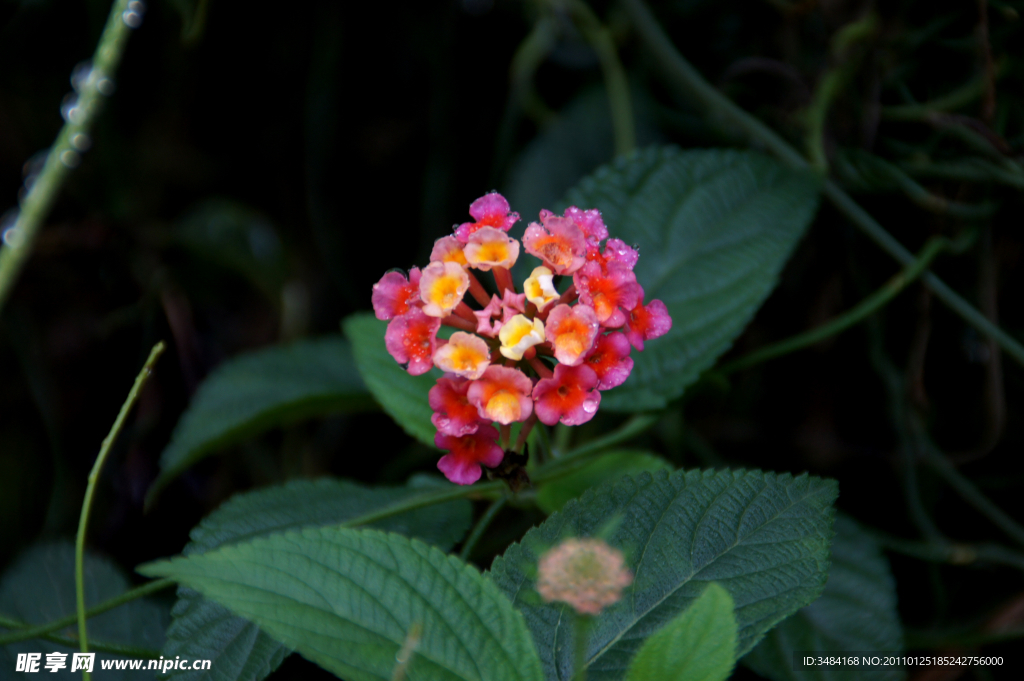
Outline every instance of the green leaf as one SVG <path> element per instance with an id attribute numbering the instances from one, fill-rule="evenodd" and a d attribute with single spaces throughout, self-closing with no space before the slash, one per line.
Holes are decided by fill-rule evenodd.
<path id="1" fill-rule="evenodd" d="M 331 527 L 288 532 L 216 549 L 207 553 L 139 567 L 141 573 L 171 577 L 260 625 L 265 631 L 319 665 L 349 681 L 390 680 L 403 646 L 413 651 L 405 677 L 435 681 L 540 681 L 540 664 L 522 617 L 499 590 L 473 567 L 422 542 L 375 530 Z"/>
<path id="2" fill-rule="evenodd" d="M 652 473 L 659 470 L 672 470 L 671 464 L 653 453 L 641 450 L 612 450 L 594 459 L 585 466 L 565 476 L 539 485 L 536 495 L 536 500 L 539 507 L 549 514 L 561 509 L 569 500 L 579 497 L 588 489 L 604 482 L 626 475 L 636 475 L 645 471 Z"/>
<path id="3" fill-rule="evenodd" d="M 723 681 L 729 677 L 735 664 L 737 626 L 733 612 L 734 604 L 728 590 L 712 582 L 693 604 L 658 632 L 648 638 L 634 659 L 627 673 L 626 681 Z"/>
<path id="4" fill-rule="evenodd" d="M 202 383 L 175 429 L 170 443 L 160 457 L 160 474 L 147 495 L 147 503 L 172 479 L 205 456 L 268 429 L 308 417 L 368 407 L 371 403 L 354 363 L 349 343 L 340 337 L 332 336 L 264 349 L 231 359 L 220 366 Z"/>
<path id="5" fill-rule="evenodd" d="M 279 238 L 273 226 L 267 218 L 244 204 L 224 199 L 209 199 L 195 206 L 179 222 L 175 235 L 179 241 L 198 256 L 235 272 L 245 278 L 275 303 L 280 299 L 280 292 L 287 276 L 286 257 Z"/>
<path id="6" fill-rule="evenodd" d="M 495 560 L 489 575 L 523 612 L 549 679 L 567 679 L 573 664 L 571 646 L 565 645 L 572 619 L 564 604 L 542 604 L 534 591 L 537 555 L 567 536 L 592 536 L 611 526 L 617 527 L 606 540 L 624 552 L 636 578 L 621 600 L 597 617 L 590 632 L 588 681 L 622 680 L 630 662 L 647 637 L 684 610 L 702 592 L 706 583 L 716 581 L 728 589 L 735 603 L 738 632 L 737 656 L 748 652 L 772 626 L 819 596 L 825 583 L 837 486 L 835 481 L 812 477 L 739 470 L 703 471 L 692 470 L 628 476 L 587 491 L 579 501 L 572 501 Z"/>
<path id="7" fill-rule="evenodd" d="M 781 623 L 752 651 L 742 660 L 745 665 L 772 681 L 850 681 L 869 678 L 873 681 L 900 681 L 906 677 L 905 669 L 889 667 L 865 669 L 826 667 L 793 668 L 793 652 L 810 651 L 814 653 L 863 651 L 900 653 L 903 649 L 901 624 L 898 616 L 895 584 L 886 559 L 877 543 L 849 517 L 840 514 L 836 519 L 836 535 L 832 548 L 832 562 L 824 592 L 820 598 Z"/>
<path id="8" fill-rule="evenodd" d="M 75 613 L 74 546 L 69 542 L 48 542 L 35 545 L 23 553 L 11 566 L 0 581 L 0 615 L 34 625 L 43 624 Z M 158 652 L 163 644 L 167 610 L 149 599 L 138 599 L 88 620 L 89 643 L 114 644 Z M 123 572 L 108 559 L 87 552 L 83 569 L 86 607 L 90 607 L 129 591 L 130 585 Z M 33 676 L 15 672 L 17 655 L 21 653 L 44 653 L 40 667 L 46 662 L 45 654 L 52 652 L 67 653 L 67 668 L 54 673 L 44 670 L 45 678 L 81 679 L 81 672 L 71 673 L 71 654 L 81 649 L 37 638 L 0 647 L 0 680 L 29 678 Z M 101 673 L 103 679 L 154 679 L 156 672 L 147 670 L 108 670 Z M 134 658 L 138 655 L 118 655 L 97 652 L 94 671 L 100 670 L 101 660 Z M 58 634 L 69 635 L 70 631 L 62 630 Z"/>
<path id="9" fill-rule="evenodd" d="M 428 393 L 440 374 L 436 369 L 419 376 L 410 376 L 391 356 L 386 350 L 384 338 L 388 323 L 376 319 L 373 314 L 364 313 L 350 316 L 344 322 L 345 335 L 351 342 L 357 365 L 365 383 L 384 411 L 393 418 L 406 433 L 433 449 L 436 429 L 431 422 L 432 411 L 428 402 Z"/>
<path id="10" fill-rule="evenodd" d="M 315 481 L 294 481 L 284 485 L 235 496 L 202 521 L 191 533 L 192 540 L 182 552 L 187 556 L 201 554 L 224 545 L 301 527 L 334 525 L 428 491 L 433 481 L 402 487 L 367 487 L 342 480 L 323 479 Z M 272 672 L 291 651 L 254 624 L 187 587 L 179 587 L 163 654 L 168 658 L 208 659 L 212 661 L 210 671 L 171 671 L 167 677 L 182 681 L 211 681 L 216 678 L 236 681 L 258 681 Z M 371 526 L 419 538 L 447 550 L 464 536 L 472 521 L 472 506 L 467 500 L 455 500 L 383 519 Z"/>
<path id="11" fill-rule="evenodd" d="M 673 329 L 663 337 L 650 342 L 644 352 L 634 353 L 635 366 L 631 376 L 622 386 L 603 394 L 601 408 L 629 412 L 659 409 L 678 396 L 733 343 L 776 284 L 781 269 L 814 216 L 818 203 L 819 181 L 813 173 L 789 169 L 769 157 L 754 152 L 727 150 L 681 150 L 666 147 L 646 149 L 602 168 L 568 192 L 564 203 L 601 210 L 611 235 L 639 247 L 640 259 L 635 271 L 647 300 L 664 300 L 673 319 Z"/>

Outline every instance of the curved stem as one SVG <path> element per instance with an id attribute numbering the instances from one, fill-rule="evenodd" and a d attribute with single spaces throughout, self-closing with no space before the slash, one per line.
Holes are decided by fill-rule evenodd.
<path id="1" fill-rule="evenodd" d="M 130 590 L 118 596 L 96 605 L 86 611 L 86 617 L 90 618 L 106 612 L 129 602 L 175 585 L 174 581 L 170 579 L 159 579 Z M 32 626 L 25 624 L 17 631 L 0 635 L 0 646 L 31 639 L 38 638 L 52 632 L 75 624 L 78 620 L 77 612 L 45 624 Z M 21 623 L 0 623 L 4 626 L 9 626 L 13 628 Z"/>
<path id="2" fill-rule="evenodd" d="M 969 243 L 952 244 L 947 238 L 937 237 L 929 240 L 914 262 L 892 278 L 882 287 L 849 310 L 818 327 L 760 349 L 723 365 L 718 371 L 723 374 L 728 374 L 755 366 L 766 361 L 810 346 L 839 333 L 862 321 L 883 307 L 899 293 L 919 277 L 937 255 L 946 250 L 963 250 Z M 973 241 L 974 233 L 970 232 L 970 238 L 962 241 Z"/>
<path id="3" fill-rule="evenodd" d="M 799 169 L 808 168 L 808 163 L 791 145 L 772 129 L 743 110 L 708 83 L 682 56 L 676 49 L 642 0 L 621 0 L 635 25 L 662 69 L 664 77 L 703 108 L 705 117 L 737 129 L 749 142 L 767 150 L 791 167 Z M 916 257 L 894 238 L 844 191 L 832 181 L 826 179 L 822 192 L 838 210 L 892 257 L 905 266 L 913 263 Z M 921 278 L 939 299 L 968 323 L 987 336 L 994 338 L 1004 350 L 1020 364 L 1024 366 L 1024 346 L 988 319 L 933 274 L 927 271 Z"/>
<path id="4" fill-rule="evenodd" d="M 67 176 L 80 162 L 79 154 L 89 147 L 88 134 L 95 117 L 101 108 L 103 97 L 113 92 L 112 77 L 120 61 L 131 27 L 125 20 L 130 0 L 115 0 L 93 57 L 90 71 L 78 84 L 78 100 L 68 111 L 67 118 L 47 156 L 43 168 L 27 193 L 13 225 L 2 233 L 4 245 L 0 245 L 0 311 L 8 298 L 19 275 L 30 255 L 40 227 L 47 216 Z"/>
<path id="5" fill-rule="evenodd" d="M 83 654 L 88 652 L 84 582 L 84 546 L 89 517 L 96 486 L 103 466 L 122 427 L 142 388 L 151 374 L 153 367 L 165 348 L 164 342 L 159 342 L 153 348 L 146 362 L 137 377 L 109 433 L 102 443 L 100 451 L 88 478 L 88 482 L 82 506 L 75 545 L 75 576 L 77 615 L 80 647 Z M 87 681 L 90 677 L 89 672 L 83 670 L 83 679 Z"/>
<path id="6" fill-rule="evenodd" d="M 459 553 L 459 558 L 464 561 L 467 561 L 472 551 L 487 528 L 496 516 L 508 502 L 508 496 L 502 496 L 491 503 L 474 527 Z"/>
<path id="7" fill-rule="evenodd" d="M 610 111 L 613 128 L 616 156 L 627 154 L 635 149 L 636 139 L 634 117 L 627 78 L 610 31 L 604 26 L 586 3 L 582 0 L 570 0 L 569 5 L 572 16 L 581 33 L 597 54 L 601 67 L 609 100 Z"/>

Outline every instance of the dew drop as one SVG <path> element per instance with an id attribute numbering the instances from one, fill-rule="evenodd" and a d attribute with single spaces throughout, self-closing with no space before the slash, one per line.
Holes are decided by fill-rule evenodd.
<path id="1" fill-rule="evenodd" d="M 597 411 L 598 407 L 598 403 L 593 400 L 585 400 L 582 407 L 585 412 L 589 414 L 593 414 Z"/>
<path id="2" fill-rule="evenodd" d="M 69 93 L 64 99 L 61 106 L 61 114 L 64 120 L 73 123 L 79 123 L 81 119 L 81 111 L 78 106 L 78 100 L 77 95 L 73 93 Z"/>
<path id="3" fill-rule="evenodd" d="M 87 151 L 91 146 L 91 138 L 86 133 L 77 133 L 71 137 L 71 143 L 75 148 L 77 150 L 81 152 Z"/>
<path id="4" fill-rule="evenodd" d="M 77 152 L 71 149 L 67 149 L 61 153 L 60 158 L 61 162 L 68 168 L 76 168 L 80 163 L 81 158 Z"/>
<path id="5" fill-rule="evenodd" d="M 145 13 L 146 8 L 144 2 L 137 0 L 132 0 L 128 5 L 128 10 L 141 14 Z"/>
<path id="6" fill-rule="evenodd" d="M 130 10 L 126 10 L 122 15 L 122 19 L 125 24 L 131 28 L 138 28 L 142 22 L 142 16 L 140 13 Z"/>
<path id="7" fill-rule="evenodd" d="M 2 235 L 3 244 L 11 248 L 18 248 L 21 244 L 23 240 L 23 235 L 21 230 L 16 225 L 3 230 Z"/>
<path id="8" fill-rule="evenodd" d="M 116 86 L 113 80 L 105 76 L 100 76 L 96 83 L 96 87 L 99 93 L 105 96 L 108 96 L 114 93 Z"/>
<path id="9" fill-rule="evenodd" d="M 94 74 L 91 61 L 83 61 L 76 65 L 73 70 L 70 79 L 72 88 L 77 92 L 81 92 L 82 88 L 88 85 Z"/>
<path id="10" fill-rule="evenodd" d="M 27 178 L 38 174 L 43 169 L 49 150 L 47 149 L 38 152 L 28 159 L 23 166 L 22 171 L 23 178 Z"/>

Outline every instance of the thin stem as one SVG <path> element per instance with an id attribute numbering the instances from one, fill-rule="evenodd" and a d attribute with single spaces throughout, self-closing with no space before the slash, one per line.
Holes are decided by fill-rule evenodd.
<path id="1" fill-rule="evenodd" d="M 904 539 L 878 530 L 867 528 L 868 533 L 882 546 L 888 550 L 924 561 L 959 566 L 980 566 L 988 564 L 999 564 L 1024 570 L 1024 555 L 998 544 L 963 544 L 946 541 L 924 541 Z"/>
<path id="2" fill-rule="evenodd" d="M 156 659 L 160 657 L 161 653 L 153 650 L 114 643 L 99 642 L 94 640 L 90 644 L 93 651 L 111 653 L 136 658 Z M 50 633 L 40 635 L 36 638 L 71 647 L 77 647 L 80 640 L 76 638 Z M 28 627 L 26 623 L 10 619 L 0 615 L 0 626 L 11 629 L 24 629 Z"/>
<path id="3" fill-rule="evenodd" d="M 573 681 L 585 681 L 587 668 L 587 648 L 589 640 L 590 621 L 590 617 L 586 615 L 575 613 L 574 618 L 574 672 Z"/>
<path id="4" fill-rule="evenodd" d="M 2 231 L 4 245 L 0 246 L 0 311 L 6 302 L 21 271 L 28 260 L 39 231 L 68 175 L 80 162 L 80 153 L 89 147 L 88 135 L 95 117 L 101 108 L 103 97 L 113 92 L 113 77 L 121 58 L 131 26 L 125 21 L 130 0 L 115 0 L 92 60 L 92 66 L 87 75 L 77 81 L 78 99 L 66 115 L 67 120 L 48 153 L 42 170 L 29 189 L 22 203 L 20 211 L 11 227 Z"/>
<path id="5" fill-rule="evenodd" d="M 506 505 L 508 500 L 508 496 L 503 496 L 492 502 L 473 528 L 470 534 L 459 553 L 459 558 L 464 561 L 467 561 L 472 551 L 487 528 L 496 516 Z"/>
<path id="6" fill-rule="evenodd" d="M 636 143 L 635 125 L 629 88 L 625 70 L 618 55 L 617 49 L 610 31 L 604 26 L 586 3 L 582 0 L 569 0 L 570 11 L 573 19 L 583 36 L 597 54 L 602 70 L 609 102 L 615 145 L 616 156 L 627 154 L 634 150 Z"/>
<path id="7" fill-rule="evenodd" d="M 705 117 L 736 129 L 750 142 L 768 150 L 789 166 L 799 169 L 808 168 L 808 163 L 794 148 L 772 129 L 746 112 L 710 85 L 678 52 L 642 0 L 621 0 L 635 26 L 660 66 L 665 77 L 704 109 Z M 905 266 L 910 265 L 916 257 L 893 237 L 833 181 L 825 180 L 823 193 L 841 213 L 892 257 Z M 922 279 L 942 302 L 982 333 L 995 339 L 1005 351 L 1024 366 L 1024 347 L 954 292 L 932 273 L 926 271 Z"/>
<path id="8" fill-rule="evenodd" d="M 550 368 L 548 368 L 546 364 L 536 357 L 534 357 L 527 360 L 530 365 L 542 379 L 548 379 L 553 377 L 553 373 Z"/>
<path id="9" fill-rule="evenodd" d="M 86 611 L 86 616 L 90 618 L 106 612 L 129 602 L 175 585 L 173 580 L 167 578 L 153 581 L 130 590 L 118 596 L 96 605 Z M 0 635 L 0 646 L 41 637 L 49 633 L 75 624 L 78 620 L 78 612 L 42 625 L 28 626 L 17 631 Z"/>
<path id="10" fill-rule="evenodd" d="M 1000 631 L 960 632 L 940 632 L 904 630 L 905 644 L 908 649 L 942 649 L 954 647 L 961 648 L 972 648 L 989 644 L 1000 643 L 1024 638 L 1024 628 L 1019 627 Z"/>
<path id="11" fill-rule="evenodd" d="M 932 101 L 923 103 L 889 106 L 882 106 L 881 115 L 883 119 L 897 121 L 924 121 L 931 113 L 950 111 L 964 107 L 980 97 L 985 93 L 987 86 L 987 75 L 983 72 L 970 81 L 949 93 Z M 997 77 L 1002 69 L 997 68 L 994 73 Z"/>
<path id="12" fill-rule="evenodd" d="M 1024 545 L 1024 527 L 999 508 L 990 500 L 972 483 L 960 474 L 945 456 L 930 446 L 925 446 L 925 462 L 943 478 L 963 499 L 986 517 L 1019 544 Z"/>
<path id="13" fill-rule="evenodd" d="M 165 344 L 161 341 L 154 346 L 146 362 L 137 377 L 109 433 L 102 443 L 99 454 L 89 475 L 81 512 L 75 545 L 75 576 L 78 629 L 81 652 L 88 653 L 84 580 L 84 550 L 87 527 L 95 490 L 102 468 L 125 421 L 150 375 L 156 362 L 165 349 Z M 83 681 L 89 681 L 90 673 L 83 669 Z"/>
<path id="14" fill-rule="evenodd" d="M 486 307 L 490 301 L 490 297 L 479 281 L 473 273 L 467 269 L 466 272 L 470 283 L 469 290 L 470 293 L 473 297 L 482 307 Z"/>
<path id="15" fill-rule="evenodd" d="M 883 307 L 899 293 L 919 277 L 937 255 L 947 249 L 961 250 L 966 244 L 953 244 L 945 237 L 933 237 L 926 244 L 914 262 L 892 278 L 883 286 L 851 309 L 818 327 L 760 349 L 726 364 L 718 370 L 723 374 L 728 374 L 751 367 L 771 359 L 814 345 L 859 323 Z"/>
<path id="16" fill-rule="evenodd" d="M 499 296 L 503 296 L 506 290 L 516 293 L 514 282 L 510 271 L 504 267 L 495 267 L 492 269 Z"/>
<path id="17" fill-rule="evenodd" d="M 523 423 L 516 441 L 513 451 L 520 453 L 523 451 L 523 447 L 537 422 L 536 413 L 532 413 L 530 417 Z"/>

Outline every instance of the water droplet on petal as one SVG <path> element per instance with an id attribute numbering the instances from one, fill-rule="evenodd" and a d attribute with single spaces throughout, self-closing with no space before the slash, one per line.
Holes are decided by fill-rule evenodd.
<path id="1" fill-rule="evenodd" d="M 598 407 L 598 403 L 593 400 L 585 400 L 582 407 L 585 412 L 589 414 L 593 414 L 597 411 Z"/>

